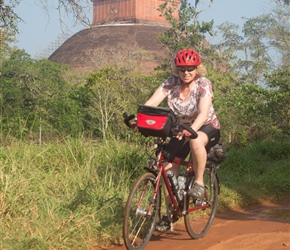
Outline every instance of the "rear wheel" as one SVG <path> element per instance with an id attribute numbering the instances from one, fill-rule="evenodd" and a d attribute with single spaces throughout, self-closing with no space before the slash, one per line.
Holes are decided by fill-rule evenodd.
<path id="1" fill-rule="evenodd" d="M 145 173 L 144 175 L 140 176 L 134 185 L 130 193 L 126 204 L 123 222 L 123 238 L 127 249 L 131 250 L 136 249 L 140 250 L 144 248 L 150 239 L 155 228 L 156 220 L 160 205 L 160 192 L 157 193 L 156 201 L 153 201 L 154 190 L 155 188 L 155 181 L 156 177 L 151 173 Z M 155 203 L 150 213 L 149 208 L 152 203 Z"/>
<path id="2" fill-rule="evenodd" d="M 203 197 L 199 199 L 193 199 L 188 197 L 187 204 L 187 211 L 190 209 L 197 209 L 187 213 L 184 218 L 186 229 L 188 233 L 192 238 L 196 239 L 201 238 L 206 234 L 210 227 L 212 223 L 217 209 L 218 197 L 218 183 L 216 175 L 211 169 L 206 169 L 204 176 L 204 182 L 206 190 Z M 194 181 L 193 178 L 189 187 L 191 187 Z"/>

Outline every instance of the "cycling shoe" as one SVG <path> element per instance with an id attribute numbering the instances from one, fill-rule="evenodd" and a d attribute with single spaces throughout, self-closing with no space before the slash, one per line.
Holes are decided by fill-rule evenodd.
<path id="1" fill-rule="evenodd" d="M 205 187 L 197 183 L 194 183 L 192 188 L 188 191 L 188 196 L 194 198 L 202 198 L 204 194 L 205 190 Z"/>
<path id="2" fill-rule="evenodd" d="M 170 222 L 167 216 L 165 215 L 164 215 L 159 223 L 156 224 L 155 229 L 156 231 L 163 232 L 170 230 Z"/>

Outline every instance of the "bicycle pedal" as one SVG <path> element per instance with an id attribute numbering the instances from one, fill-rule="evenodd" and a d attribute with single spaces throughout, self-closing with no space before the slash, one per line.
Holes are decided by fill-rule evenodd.
<path id="1" fill-rule="evenodd" d="M 197 198 L 195 201 L 195 205 L 196 207 L 203 206 L 207 204 L 207 201 L 205 199 Z"/>

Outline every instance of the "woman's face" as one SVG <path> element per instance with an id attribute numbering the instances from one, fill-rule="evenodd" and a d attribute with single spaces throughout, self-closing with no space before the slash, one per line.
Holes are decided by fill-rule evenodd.
<path id="1" fill-rule="evenodd" d="M 187 67 L 177 67 L 178 73 L 178 74 L 183 82 L 183 83 L 188 84 L 189 84 L 193 81 L 196 76 L 196 66 L 189 66 Z"/>

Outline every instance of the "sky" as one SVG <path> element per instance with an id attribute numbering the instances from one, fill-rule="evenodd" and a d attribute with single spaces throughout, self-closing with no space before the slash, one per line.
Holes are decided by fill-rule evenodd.
<path id="1" fill-rule="evenodd" d="M 19 23 L 19 33 L 16 37 L 17 41 L 14 45 L 20 49 L 24 49 L 30 55 L 35 58 L 39 56 L 45 51 L 49 51 L 49 48 L 56 42 L 59 37 L 65 37 L 61 35 L 65 32 L 67 38 L 86 28 L 84 25 L 75 25 L 72 18 L 66 17 L 62 17 L 65 24 L 61 24 L 59 20 L 59 13 L 56 11 L 50 11 L 49 16 L 41 6 L 39 0 L 22 0 L 16 11 L 20 16 L 24 22 Z M 237 0 L 215 0 L 211 8 L 206 10 L 200 16 L 200 21 L 209 21 L 213 19 L 215 26 L 227 21 L 238 25 L 242 27 L 245 20 L 242 18 L 249 18 L 258 16 L 267 11 L 269 0 L 245 0 L 241 1 Z M 204 6 L 208 6 L 209 0 L 201 0 L 200 3 L 204 4 Z M 193 0 L 188 0 L 192 5 L 195 1 Z M 91 20 L 92 13 L 88 13 L 89 16 Z M 57 3 L 57 0 L 50 1 Z"/>

